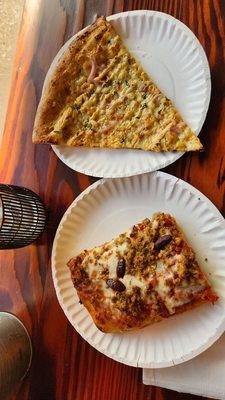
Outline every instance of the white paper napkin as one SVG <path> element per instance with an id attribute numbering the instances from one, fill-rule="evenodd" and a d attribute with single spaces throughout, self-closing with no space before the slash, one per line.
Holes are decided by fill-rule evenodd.
<path id="1" fill-rule="evenodd" d="M 217 399 L 225 400 L 225 333 L 210 349 L 209 349 L 200 355 L 189 361 L 173 367 L 158 369 L 143 369 L 143 383 L 147 385 L 152 385 L 170 389 L 180 392 L 195 394 L 201 396 L 209 397 Z"/>

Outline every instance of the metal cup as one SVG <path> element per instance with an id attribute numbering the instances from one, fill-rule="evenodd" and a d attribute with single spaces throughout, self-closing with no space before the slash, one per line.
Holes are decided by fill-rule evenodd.
<path id="1" fill-rule="evenodd" d="M 0 249 L 9 249 L 22 247 L 30 244 L 37 239 L 44 229 L 46 222 L 46 217 L 45 206 L 37 194 L 26 188 L 10 185 L 0 184 Z"/>
<path id="2" fill-rule="evenodd" d="M 12 314 L 4 312 L 0 312 L 0 399 L 7 399 L 14 391 L 25 376 L 30 366 L 32 358 L 32 349 L 31 340 L 26 329 L 20 320 Z"/>

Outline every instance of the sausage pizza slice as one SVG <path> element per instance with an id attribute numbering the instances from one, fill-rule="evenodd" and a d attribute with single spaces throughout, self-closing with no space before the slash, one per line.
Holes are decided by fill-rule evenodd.
<path id="1" fill-rule="evenodd" d="M 196 260 L 195 254 L 185 239 L 175 220 L 171 215 L 163 213 L 157 213 L 151 220 L 147 218 L 138 224 L 133 226 L 131 230 L 121 234 L 110 242 L 104 244 L 91 250 L 86 250 L 72 259 L 68 263 L 71 273 L 72 280 L 81 302 L 86 307 L 98 328 L 104 332 L 119 332 L 137 329 L 191 309 L 202 304 L 216 302 L 218 298 L 213 292 L 205 274 L 201 270 Z"/>

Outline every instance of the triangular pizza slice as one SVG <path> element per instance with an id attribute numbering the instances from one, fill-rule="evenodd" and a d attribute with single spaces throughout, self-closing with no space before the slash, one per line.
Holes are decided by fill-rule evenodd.
<path id="1" fill-rule="evenodd" d="M 131 148 L 155 151 L 188 151 L 199 150 L 203 147 L 198 138 L 184 121 L 169 99 L 160 91 L 147 74 L 126 49 L 111 24 L 101 16 L 97 21 L 75 39 L 61 57 L 45 89 L 39 105 L 35 121 L 33 136 L 34 143 L 46 143 L 103 148 Z"/>
<path id="2" fill-rule="evenodd" d="M 158 213 L 151 219 L 146 219 L 129 230 L 111 241 L 91 250 L 86 250 L 68 262 L 73 283 L 81 302 L 86 307 L 98 328 L 104 332 L 119 332 L 138 329 L 174 315 L 191 309 L 205 303 L 214 303 L 218 298 L 212 291 L 209 283 L 205 275 L 201 270 L 196 260 L 195 254 L 188 244 L 172 216 L 168 214 Z"/>

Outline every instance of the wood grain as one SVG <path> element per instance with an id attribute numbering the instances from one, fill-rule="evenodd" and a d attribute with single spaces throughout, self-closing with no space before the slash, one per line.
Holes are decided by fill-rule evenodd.
<path id="1" fill-rule="evenodd" d="M 76 173 L 62 164 L 48 146 L 34 146 L 31 141 L 31 133 L 37 105 L 40 98 L 44 77 L 53 58 L 59 49 L 70 36 L 92 22 L 99 15 L 105 15 L 135 9 L 151 9 L 166 12 L 178 18 L 190 27 L 199 39 L 208 56 L 212 77 L 212 96 L 209 111 L 201 135 L 206 151 L 200 154 L 187 154 L 165 170 L 189 182 L 208 196 L 224 214 L 225 209 L 224 194 L 224 168 L 225 84 L 224 64 L 225 54 L 225 37 L 224 32 L 225 4 L 223 0 L 78 0 L 26 0 L 14 66 L 12 84 L 4 135 L 0 155 L 0 181 L 29 187 L 41 196 L 49 210 L 49 221 L 46 231 L 36 244 L 22 249 L 5 251 L 0 251 L 0 309 L 13 312 L 23 320 L 31 333 L 34 349 L 34 356 L 31 370 L 13 400 L 75 400 L 191 400 L 199 397 L 153 387 L 147 387 L 142 384 L 141 370 L 123 365 L 107 358 L 88 345 L 69 324 L 57 301 L 51 277 L 50 257 L 52 243 L 57 226 L 64 212 L 74 198 L 95 179 Z"/>

